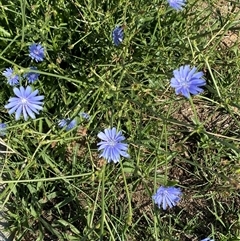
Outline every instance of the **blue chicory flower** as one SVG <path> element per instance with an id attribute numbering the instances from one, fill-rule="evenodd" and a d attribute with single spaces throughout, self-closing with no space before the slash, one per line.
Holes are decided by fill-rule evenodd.
<path id="1" fill-rule="evenodd" d="M 173 71 L 174 76 L 171 80 L 171 87 L 175 88 L 175 93 L 178 94 L 176 95 L 181 94 L 187 98 L 190 98 L 190 94 L 191 94 L 195 95 L 200 93 L 204 90 L 203 89 L 199 87 L 206 85 L 206 81 L 202 78 L 204 74 L 202 73 L 204 72 L 197 72 L 196 73 L 197 69 L 196 67 L 190 68 L 189 64 L 184 66 L 181 66 L 180 68 Z"/>
<path id="2" fill-rule="evenodd" d="M 120 161 L 120 156 L 122 156 L 128 158 L 130 157 L 128 153 L 127 152 L 128 148 L 128 144 L 122 143 L 122 141 L 126 139 L 125 138 L 120 130 L 118 133 L 115 127 L 113 128 L 109 128 L 104 130 L 104 132 L 99 132 L 98 136 L 101 140 L 102 141 L 97 144 L 99 146 L 98 150 L 101 151 L 100 157 L 101 157 L 105 158 L 108 162 L 114 161 L 112 162 L 116 163 Z"/>
<path id="3" fill-rule="evenodd" d="M 171 208 L 177 204 L 180 200 L 182 193 L 180 188 L 160 186 L 156 192 L 152 197 L 154 201 L 158 206 L 160 209 L 160 206 L 162 206 L 163 210 L 166 210 L 168 205 Z"/>
<path id="4" fill-rule="evenodd" d="M 86 120 L 89 120 L 91 117 L 88 113 L 82 112 L 81 113 L 80 111 L 79 116 Z"/>
<path id="5" fill-rule="evenodd" d="M 30 84 L 34 83 L 37 79 L 38 81 L 38 76 L 39 78 L 40 74 L 32 72 L 29 72 L 25 74 L 24 75 L 23 77 L 27 79 Z M 35 70 L 37 70 L 37 67 L 30 67 L 30 69 Z"/>
<path id="6" fill-rule="evenodd" d="M 2 75 L 3 73 L 3 77 L 4 75 L 7 79 L 7 83 L 12 86 L 15 85 L 19 84 L 19 81 L 20 77 L 18 75 L 14 74 L 14 72 L 12 68 L 6 68 L 5 71 L 3 71 Z"/>
<path id="7" fill-rule="evenodd" d="M 5 136 L 6 134 L 6 132 L 7 124 L 3 123 L 0 123 L 0 136 Z"/>
<path id="8" fill-rule="evenodd" d="M 29 48 L 29 56 L 34 60 L 37 62 L 39 62 L 43 61 L 44 57 L 45 57 L 44 50 L 43 46 L 40 44 L 33 43 Z"/>
<path id="9" fill-rule="evenodd" d="M 71 119 L 69 118 L 65 119 L 61 119 L 58 124 L 59 127 L 62 128 L 66 128 L 67 131 L 72 129 L 76 127 L 77 123 L 76 119 L 74 119 L 71 121 L 70 121 Z"/>
<path id="10" fill-rule="evenodd" d="M 29 85 L 25 88 L 21 86 L 20 88 L 14 88 L 13 90 L 16 96 L 9 99 L 9 103 L 4 107 L 9 110 L 9 114 L 16 112 L 15 115 L 15 120 L 19 120 L 20 116 L 23 115 L 25 121 L 27 120 L 29 116 L 33 119 L 37 118 L 36 117 L 35 114 L 39 114 L 39 110 L 41 110 L 44 108 L 42 107 L 43 103 L 42 101 L 44 98 L 44 96 L 38 96 L 38 90 L 33 91 L 31 87 Z"/>
<path id="11" fill-rule="evenodd" d="M 114 44 L 117 46 L 121 43 L 122 43 L 124 35 L 123 28 L 118 26 L 116 27 L 115 28 L 112 33 L 112 36 Z"/>
<path id="12" fill-rule="evenodd" d="M 214 241 L 214 239 L 206 238 L 202 240 L 200 241 Z"/>
<path id="13" fill-rule="evenodd" d="M 170 6 L 171 7 L 176 10 L 182 10 L 182 9 L 185 5 L 186 4 L 186 0 L 167 0 Z"/>

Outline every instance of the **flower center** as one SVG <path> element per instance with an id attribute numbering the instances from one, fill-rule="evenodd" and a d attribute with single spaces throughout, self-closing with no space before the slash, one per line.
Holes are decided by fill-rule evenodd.
<path id="1" fill-rule="evenodd" d="M 39 53 L 39 51 L 38 50 L 34 50 L 34 52 L 37 56 Z"/>
<path id="2" fill-rule="evenodd" d="M 21 101 L 24 106 L 27 102 L 28 102 L 26 98 L 21 98 Z"/>
<path id="3" fill-rule="evenodd" d="M 181 78 L 180 80 L 181 86 L 185 88 L 189 88 L 189 83 L 185 78 L 183 79 Z"/>
<path id="4" fill-rule="evenodd" d="M 111 146 L 115 146 L 116 145 L 116 141 L 111 139 L 109 139 L 108 144 Z"/>
<path id="5" fill-rule="evenodd" d="M 168 191 L 166 189 L 164 192 L 165 197 L 166 196 L 168 196 Z"/>

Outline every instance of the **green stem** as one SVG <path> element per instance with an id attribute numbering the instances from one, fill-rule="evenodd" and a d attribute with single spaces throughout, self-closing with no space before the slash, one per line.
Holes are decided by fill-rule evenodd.
<path id="1" fill-rule="evenodd" d="M 198 125 L 200 123 L 198 119 L 198 116 L 194 105 L 191 95 L 189 99 L 194 115 L 194 120 L 195 124 L 194 122 L 195 126 L 197 124 Z"/>
<path id="2" fill-rule="evenodd" d="M 85 174 L 80 174 L 65 176 L 60 176 L 49 178 L 34 179 L 28 180 L 14 180 L 2 181 L 1 179 L 0 184 L 19 183 L 27 183 L 49 181 L 53 181 L 63 179 L 61 180 L 67 179 L 71 179 L 79 177 L 88 176 L 92 175 L 92 173 L 83 173 Z"/>
<path id="3" fill-rule="evenodd" d="M 105 219 L 105 176 L 106 164 L 104 164 L 102 171 L 101 180 L 102 178 L 102 185 L 101 202 L 101 222 L 100 227 L 101 225 L 100 232 L 100 240 L 103 240 L 104 229 Z"/>
<path id="4" fill-rule="evenodd" d="M 120 162 L 122 172 L 123 180 L 124 178 L 124 183 L 126 191 L 128 202 L 128 207 L 129 205 L 127 220 L 127 224 L 129 227 L 132 223 L 132 212 L 131 199 L 127 183 L 123 167 L 122 162 Z"/>

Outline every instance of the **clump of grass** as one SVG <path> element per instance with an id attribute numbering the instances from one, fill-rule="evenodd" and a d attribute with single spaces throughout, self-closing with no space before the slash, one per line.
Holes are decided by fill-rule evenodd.
<path id="1" fill-rule="evenodd" d="M 168 1 L 93 1 L 87 0 L 81 3 L 77 1 L 30 1 L 21 0 L 19 4 L 3 0 L 1 7 L 0 48 L 0 69 L 2 73 L 8 68 L 12 68 L 15 80 L 8 70 L 1 78 L 0 99 L 1 123 L 7 124 L 2 126 L 1 183 L 4 187 L 0 195 L 1 207 L 9 224 L 8 230 L 15 236 L 15 240 L 146 240 L 199 240 L 209 237 L 219 240 L 240 240 L 239 201 L 239 87 L 239 40 L 236 34 L 238 30 L 239 4 L 226 1 L 226 9 L 216 1 L 188 1 L 179 12 L 169 6 Z M 30 86 L 44 96 L 43 110 L 25 119 L 20 116 L 9 115 L 5 107 L 13 92 L 13 86 Z M 190 97 L 181 90 L 177 96 L 169 82 L 174 76 L 173 71 L 188 65 L 201 72 L 207 85 L 203 87 L 204 92 Z M 96 136 L 104 130 L 116 127 L 126 139 L 120 149 L 127 158 L 115 159 L 116 151 L 110 157 L 98 151 L 100 139 Z M 182 193 L 181 200 L 173 200 L 175 207 L 164 210 L 155 206 L 152 197 L 160 186 L 177 186 Z M 29 56 L 29 48 L 34 43 L 44 48 L 44 58 L 40 60 Z M 108 152 L 117 143 L 111 140 Z"/>

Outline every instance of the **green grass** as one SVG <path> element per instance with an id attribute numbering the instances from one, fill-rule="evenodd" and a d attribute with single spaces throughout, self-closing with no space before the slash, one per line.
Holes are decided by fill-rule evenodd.
<path id="1" fill-rule="evenodd" d="M 220 241 L 240 241 L 240 216 L 239 212 L 240 198 L 240 152 L 239 143 L 240 89 L 239 26 L 240 4 L 236 1 L 225 1 L 221 4 L 218 0 L 195 1 L 189 0 L 183 11 L 176 12 L 168 6 L 167 1 L 127 0 L 45 0 L 35 1 L 29 0 L 9 1 L 3 0 L 0 5 L 0 72 L 11 66 L 21 73 L 34 64 L 39 70 L 40 80 L 32 85 L 45 97 L 43 110 L 36 120 L 15 121 L 14 116 L 10 116 L 4 106 L 13 94 L 12 87 L 7 84 L 4 76 L 0 77 L 1 122 L 6 122 L 9 126 L 7 136 L 2 138 L 8 151 L 1 159 L 1 183 L 6 185 L 0 196 L 2 208 L 7 207 L 6 217 L 10 224 L 9 228 L 15 235 L 15 240 L 71 240 L 172 241 L 197 241 L 209 236 Z M 104 129 L 113 126 L 118 127 L 127 138 L 131 159 L 123 159 L 119 164 L 107 163 L 98 157 L 97 145 L 97 134 Z M 176 96 L 170 85 L 173 70 L 187 63 L 204 72 L 207 85 L 203 94 L 193 97 L 191 101 L 181 96 Z M 176 207 L 164 211 L 154 206 L 152 196 L 160 185 L 175 185 L 181 187 L 183 194 L 182 200 Z M 60 130 L 57 126 L 58 118 L 75 118 L 80 111 L 88 112 L 91 116 L 90 122 L 79 120 L 79 126 L 71 131 Z M 42 43 L 46 50 L 46 60 L 35 65 L 28 56 L 28 47 L 32 42 Z M 124 26 L 124 42 L 118 47 L 114 47 L 110 34 L 116 25 Z"/>

